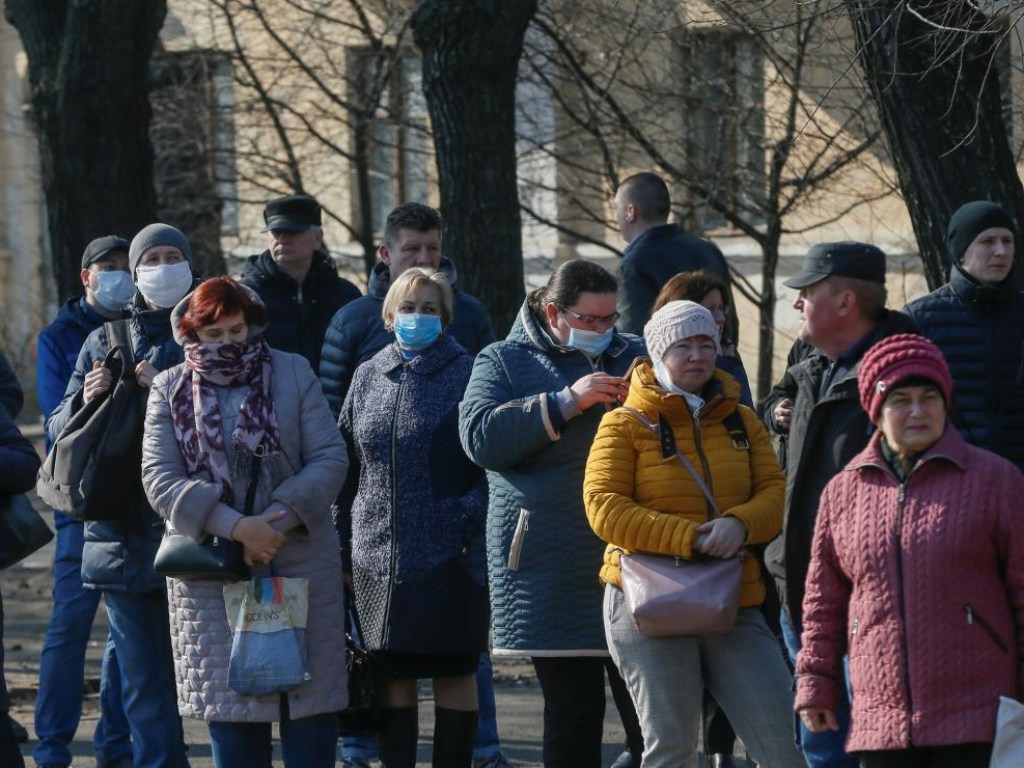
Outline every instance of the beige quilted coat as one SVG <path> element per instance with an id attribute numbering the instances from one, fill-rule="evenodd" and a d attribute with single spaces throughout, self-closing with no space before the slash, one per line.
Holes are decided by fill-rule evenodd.
<path id="1" fill-rule="evenodd" d="M 280 576 L 301 576 L 309 579 L 309 604 L 307 643 L 312 681 L 287 693 L 291 719 L 344 709 L 347 704 L 342 570 L 337 537 L 329 510 L 347 471 L 347 452 L 317 380 L 304 357 L 273 350 L 273 399 L 281 434 L 282 452 L 263 461 L 254 507 L 257 514 L 275 500 L 293 510 L 276 525 L 288 535 L 274 562 Z M 181 715 L 193 718 L 220 721 L 265 722 L 281 720 L 279 694 L 251 698 L 237 694 L 226 685 L 231 640 L 220 583 L 167 579 L 173 651 Z M 239 514 L 219 502 L 222 486 L 188 476 L 172 427 L 169 399 L 185 368 L 178 366 L 159 375 L 154 382 L 148 405 L 143 453 L 143 483 L 154 509 L 178 530 L 199 539 L 205 532 L 227 537 Z M 246 388 L 217 388 L 226 444 L 233 429 Z M 253 575 L 269 575 L 264 567 Z"/>

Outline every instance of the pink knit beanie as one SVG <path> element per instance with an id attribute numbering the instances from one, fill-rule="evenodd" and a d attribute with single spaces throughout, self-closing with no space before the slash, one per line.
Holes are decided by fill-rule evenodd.
<path id="1" fill-rule="evenodd" d="M 927 338 L 914 334 L 898 334 L 883 339 L 871 347 L 865 354 L 861 362 L 858 374 L 858 385 L 861 403 L 873 424 L 877 422 L 885 398 L 901 382 L 914 377 L 924 378 L 934 383 L 942 393 L 947 409 L 951 406 L 952 390 L 952 378 L 947 364 L 939 348 Z"/>

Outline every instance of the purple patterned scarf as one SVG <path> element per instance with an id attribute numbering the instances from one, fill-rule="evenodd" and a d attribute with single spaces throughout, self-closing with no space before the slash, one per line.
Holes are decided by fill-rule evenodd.
<path id="1" fill-rule="evenodd" d="M 280 434 L 271 394 L 272 378 L 272 360 L 269 347 L 260 335 L 242 342 L 218 343 L 185 342 L 185 372 L 171 396 L 172 422 L 190 477 L 200 476 L 223 485 L 223 501 L 229 505 L 235 503 L 236 489 L 232 487 L 232 469 L 224 443 L 222 423 L 215 387 L 249 385 L 230 441 L 237 454 L 245 459 L 246 466 L 238 468 L 244 477 L 248 469 L 248 462 L 261 444 L 267 455 L 281 451 Z"/>

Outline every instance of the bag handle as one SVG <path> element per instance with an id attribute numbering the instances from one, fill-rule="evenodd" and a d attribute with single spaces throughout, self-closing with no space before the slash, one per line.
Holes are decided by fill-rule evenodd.
<path id="1" fill-rule="evenodd" d="M 722 514 L 716 502 L 710 489 L 690 461 L 677 448 L 675 455 L 692 476 L 716 515 L 720 517 Z M 622 408 L 634 416 L 637 420 L 658 437 L 661 437 L 661 430 L 639 411 L 629 406 L 622 405 Z"/>
<path id="2" fill-rule="evenodd" d="M 120 379 L 135 379 L 134 363 L 134 347 L 131 337 L 129 322 L 126 318 L 105 323 L 105 328 L 110 346 L 110 350 L 104 360 L 104 366 L 113 370 L 113 361 L 116 356 L 121 356 L 121 366 Z"/>

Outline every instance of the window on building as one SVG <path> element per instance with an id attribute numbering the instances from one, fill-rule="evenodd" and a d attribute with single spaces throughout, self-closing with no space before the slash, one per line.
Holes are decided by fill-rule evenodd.
<path id="1" fill-rule="evenodd" d="M 415 55 L 399 53 L 391 49 L 376 51 L 359 48 L 349 52 L 348 99 L 361 107 L 370 116 L 363 127 L 356 121 L 352 138 L 356 157 L 360 140 L 359 131 L 365 129 L 367 170 L 372 224 L 375 237 L 382 234 L 387 214 L 398 204 L 409 201 L 428 202 L 430 197 L 431 138 L 428 132 L 428 111 L 422 88 L 420 57 Z M 352 194 L 354 219 L 359 220 L 360 197 L 357 186 Z"/>
<path id="2" fill-rule="evenodd" d="M 751 39 L 734 31 L 717 29 L 689 29 L 680 37 L 681 69 L 683 76 L 683 126 L 687 166 L 693 176 L 702 181 L 713 194 L 725 200 L 729 205 L 743 208 L 748 216 L 763 205 L 765 192 L 764 66 L 761 54 Z M 708 229 L 724 225 L 724 218 L 701 198 L 692 198 L 693 217 L 697 224 Z"/>

